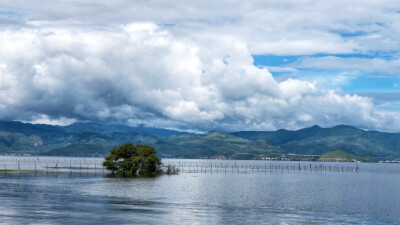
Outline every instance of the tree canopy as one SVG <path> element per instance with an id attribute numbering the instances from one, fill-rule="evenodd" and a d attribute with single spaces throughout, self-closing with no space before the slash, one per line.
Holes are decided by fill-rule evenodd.
<path id="1" fill-rule="evenodd" d="M 154 148 L 144 145 L 134 145 L 130 143 L 127 143 L 120 146 L 116 147 L 111 150 L 109 155 L 105 157 L 105 161 L 103 162 L 103 166 L 108 170 L 115 174 L 125 177 L 133 177 L 138 175 L 143 176 L 154 176 L 158 175 L 162 173 L 161 165 L 161 161 L 156 155 Z"/>

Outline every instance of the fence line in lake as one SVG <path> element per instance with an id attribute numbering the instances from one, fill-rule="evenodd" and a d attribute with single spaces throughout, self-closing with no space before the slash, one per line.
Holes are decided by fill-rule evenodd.
<path id="1" fill-rule="evenodd" d="M 206 164 L 202 163 L 201 164 L 195 163 L 183 163 L 179 162 L 177 163 L 169 164 L 176 167 L 183 173 L 260 173 L 273 172 L 277 173 L 304 172 L 353 172 L 357 173 L 361 171 L 357 163 L 353 166 L 345 166 L 337 164 L 335 165 L 322 163 L 318 164 L 312 163 L 308 164 L 302 163 L 280 164 L 266 163 L 259 163 L 255 164 L 247 163 L 240 163 L 236 164 L 236 161 L 234 164 L 230 163 L 210 163 Z"/>
<path id="2" fill-rule="evenodd" d="M 222 173 L 241 174 L 264 173 L 346 173 L 359 173 L 360 169 L 357 163 L 348 165 L 329 163 L 308 163 L 304 162 L 290 163 L 279 163 L 265 162 L 261 161 L 256 163 L 254 161 L 250 162 L 245 161 L 205 162 L 182 162 L 174 160 L 165 160 L 163 167 L 169 166 L 173 166 L 179 169 L 180 173 L 204 173 L 217 174 Z M 12 176 L 32 175 L 37 176 L 67 176 L 71 177 L 82 176 L 103 176 L 110 173 L 102 166 L 103 159 L 94 159 L 67 159 L 29 158 L 8 158 L 0 158 L 0 177 L 2 173 L 4 178 Z"/>

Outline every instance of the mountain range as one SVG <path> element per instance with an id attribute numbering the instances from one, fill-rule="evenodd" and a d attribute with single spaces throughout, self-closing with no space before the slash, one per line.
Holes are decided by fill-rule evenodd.
<path id="1" fill-rule="evenodd" d="M 229 133 L 214 131 L 203 134 L 196 134 L 180 132 L 173 130 L 140 126 L 136 127 L 97 123 L 75 123 L 68 126 L 57 126 L 25 123 L 14 121 L 0 121 L 0 153 L 15 153 L 19 154 L 24 153 L 35 155 L 89 155 L 98 154 L 103 155 L 108 153 L 110 149 L 123 143 L 130 142 L 137 144 L 147 144 L 154 147 L 160 156 L 165 157 L 190 158 L 220 158 L 243 159 L 257 159 L 265 157 L 276 157 L 286 153 L 321 155 L 327 152 L 339 149 L 350 154 L 361 156 L 384 157 L 400 157 L 400 133 L 389 133 L 374 131 L 366 131 L 351 126 L 341 125 L 329 128 L 322 128 L 316 125 L 311 127 L 294 131 L 281 129 L 276 131 L 244 131 Z"/>
<path id="2" fill-rule="evenodd" d="M 276 131 L 246 131 L 233 133 L 235 136 L 251 140 L 264 140 L 271 145 L 278 146 L 287 152 L 299 154 L 310 154 L 319 155 L 330 151 L 339 149 L 352 154 L 361 156 L 384 157 L 400 157 L 400 133 L 390 133 L 374 131 L 367 131 L 346 125 L 340 125 L 329 128 L 322 128 L 316 125 L 311 127 L 294 131 L 281 129 Z"/>

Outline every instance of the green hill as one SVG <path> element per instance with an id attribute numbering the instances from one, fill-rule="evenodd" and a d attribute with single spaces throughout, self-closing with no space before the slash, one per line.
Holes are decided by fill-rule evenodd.
<path id="1" fill-rule="evenodd" d="M 58 126 L 24 123 L 16 121 L 0 121 L 0 153 L 23 153 L 51 155 L 61 155 L 100 154 L 107 154 L 110 149 L 127 142 L 138 144 L 142 143 L 147 144 L 152 144 L 156 142 L 160 139 L 182 133 L 175 131 L 166 129 L 142 127 L 132 127 L 121 125 L 94 123 L 77 123 L 67 126 Z"/>
<path id="2" fill-rule="evenodd" d="M 135 133 L 152 135 L 160 138 L 164 138 L 180 134 L 185 134 L 180 132 L 172 130 L 166 129 L 157 128 L 140 126 L 134 127 L 123 125 L 112 124 L 96 123 L 92 122 L 84 123 L 80 122 L 76 123 L 66 126 L 57 126 L 38 124 L 34 124 L 24 123 L 17 121 L 0 121 L 0 131 L 7 132 L 17 133 L 21 133 L 26 135 L 41 134 L 63 134 L 67 133 L 70 134 L 93 133 Z"/>
<path id="3" fill-rule="evenodd" d="M 394 157 L 400 157 L 400 133 L 389 133 L 373 131 L 366 131 L 345 125 L 341 125 L 330 128 L 323 128 L 316 126 L 295 131 L 284 130 L 255 132 L 249 131 L 231 133 L 232 135 L 250 140 L 264 140 L 270 144 L 276 146 L 280 146 L 286 153 L 307 154 L 320 155 L 332 150 L 341 149 L 346 152 L 356 155 L 379 157 L 383 156 Z"/>
<path id="4" fill-rule="evenodd" d="M 280 148 L 268 145 L 265 141 L 252 141 L 236 137 L 230 134 L 213 131 L 205 134 L 191 134 L 175 136 L 162 140 L 158 141 L 154 146 L 160 154 L 171 155 L 176 157 L 189 158 L 220 158 L 243 159 L 256 159 L 265 156 L 279 156 L 283 154 Z"/>
<path id="5" fill-rule="evenodd" d="M 333 161 L 350 162 L 354 161 L 371 162 L 377 162 L 377 160 L 371 157 L 365 156 L 356 156 L 352 154 L 345 152 L 341 150 L 334 150 L 336 151 L 332 151 L 322 154 L 319 158 L 320 161 Z"/>
<path id="6" fill-rule="evenodd" d="M 157 128 L 140 126 L 136 127 L 132 127 L 124 125 L 109 124 L 95 123 L 75 123 L 68 126 L 62 127 L 63 131 L 69 133 L 134 133 L 147 134 L 155 136 L 160 138 L 164 138 L 180 134 L 185 134 L 180 132 L 173 130 Z"/>
<path id="7" fill-rule="evenodd" d="M 101 154 L 107 154 L 110 149 L 127 142 L 131 142 L 137 144 L 141 143 L 148 144 L 152 144 L 158 141 L 157 137 L 151 135 L 134 133 L 83 133 L 79 134 L 59 133 L 41 133 L 29 135 L 21 133 L 7 132 L 0 132 L 0 153 L 24 153 L 48 155 L 69 155 L 92 154 L 96 153 Z"/>

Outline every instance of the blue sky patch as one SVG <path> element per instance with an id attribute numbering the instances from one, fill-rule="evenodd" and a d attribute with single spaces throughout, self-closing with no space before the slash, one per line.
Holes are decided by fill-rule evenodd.
<path id="1" fill-rule="evenodd" d="M 342 58 L 351 58 L 370 59 L 379 58 L 384 60 L 388 60 L 388 53 L 385 57 L 381 57 L 382 53 L 377 52 L 373 54 L 339 54 L 331 55 L 321 54 L 310 56 L 286 56 L 264 55 L 253 55 L 254 61 L 254 65 L 260 67 L 270 67 L 269 71 L 279 82 L 288 78 L 292 78 L 320 83 L 327 88 L 339 88 L 348 93 L 396 93 L 400 92 L 400 80 L 398 76 L 385 74 L 386 73 L 369 73 L 356 70 L 345 70 L 302 68 L 296 68 L 295 63 L 300 61 L 303 57 L 311 57 L 315 58 L 328 56 L 332 56 Z M 293 66 L 293 71 L 287 70 L 283 70 L 281 71 L 275 68 L 291 68 Z"/>

